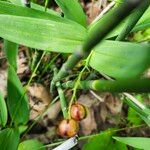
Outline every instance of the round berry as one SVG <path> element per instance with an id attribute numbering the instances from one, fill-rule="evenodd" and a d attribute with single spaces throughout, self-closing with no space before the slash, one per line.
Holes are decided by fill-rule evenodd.
<path id="1" fill-rule="evenodd" d="M 71 117 L 72 118 L 77 121 L 80 121 L 86 117 L 86 110 L 85 106 L 79 103 L 76 103 L 71 106 L 71 111 L 70 109 L 71 113 L 70 111 Z"/>
<path id="2" fill-rule="evenodd" d="M 79 126 L 77 122 L 75 120 L 71 119 L 65 119 L 61 121 L 58 127 L 58 134 L 63 137 L 71 137 L 75 136 L 78 132 L 79 130 Z"/>

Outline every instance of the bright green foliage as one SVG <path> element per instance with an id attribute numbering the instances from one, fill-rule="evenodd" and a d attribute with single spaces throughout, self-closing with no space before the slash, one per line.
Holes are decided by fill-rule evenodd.
<path id="1" fill-rule="evenodd" d="M 136 25 L 131 32 L 136 32 L 141 30 L 145 30 L 149 28 L 150 28 L 150 7 L 149 7 L 140 19 Z M 122 30 L 127 21 L 129 17 L 127 17 L 120 25 L 111 32 L 108 34 L 107 38 L 113 37 L 118 35 Z M 89 28 L 91 29 L 94 25 L 94 24 Z"/>
<path id="2" fill-rule="evenodd" d="M 26 124 L 29 118 L 29 115 L 28 100 L 24 90 L 18 77 L 15 72 L 15 71 L 12 66 L 9 66 L 8 71 L 8 84 L 7 82 L 8 97 L 7 101 L 10 114 L 12 121 L 13 122 L 16 124 Z"/>
<path id="3" fill-rule="evenodd" d="M 5 40 L 4 41 L 4 49 L 9 65 L 10 63 L 12 67 L 16 70 L 17 70 L 17 60 L 18 48 L 18 44 Z"/>
<path id="4" fill-rule="evenodd" d="M 0 150 L 17 150 L 17 149 L 19 142 L 19 133 L 18 129 L 8 128 L 5 129 L 1 131 L 0 132 Z"/>
<path id="5" fill-rule="evenodd" d="M 42 150 L 45 150 L 45 148 L 42 148 L 43 144 L 36 140 L 25 140 L 27 141 L 23 141 L 23 142 L 19 144 L 18 150 L 40 150 L 38 149 Z"/>
<path id="6" fill-rule="evenodd" d="M 112 137 L 118 141 L 131 146 L 135 148 L 138 148 L 144 150 L 149 150 L 150 144 L 150 138 L 138 137 Z"/>
<path id="7" fill-rule="evenodd" d="M 65 17 L 78 23 L 84 26 L 85 28 L 87 24 L 86 22 L 86 18 L 85 13 L 84 13 L 82 8 L 79 2 L 77 1 L 79 0 L 55 0 L 56 2 L 62 10 L 64 13 Z"/>
<path id="8" fill-rule="evenodd" d="M 136 44 L 127 42 L 107 41 L 102 44 L 99 44 L 99 45 L 95 47 L 94 51 L 91 57 L 90 63 L 91 67 L 95 69 L 100 72 L 104 73 L 115 78 L 119 78 L 123 79 L 124 78 L 128 78 L 139 77 L 143 71 L 149 67 L 150 65 L 150 58 L 149 60 L 150 53 L 149 48 L 150 50 L 150 46 L 146 44 Z"/>
<path id="9" fill-rule="evenodd" d="M 135 27 L 132 31 L 135 32 L 140 30 L 144 30 L 150 28 L 150 7 L 149 7 L 139 21 Z"/>
<path id="10" fill-rule="evenodd" d="M 135 110 L 131 108 L 130 109 L 129 107 L 128 112 L 127 120 L 134 125 L 140 125 L 142 122 L 142 120 Z"/>
<path id="11" fill-rule="evenodd" d="M 112 139 L 112 135 L 113 135 L 111 132 L 107 131 L 105 131 L 94 137 L 89 139 L 89 141 L 83 146 L 82 150 L 93 150 L 91 149 L 96 150 L 127 150 L 126 146 L 124 145 L 126 144 L 121 144 L 120 142 L 116 142 Z"/>
<path id="12" fill-rule="evenodd" d="M 73 51 L 76 46 L 82 44 L 83 41 L 86 35 L 86 30 L 80 25 L 73 22 L 67 21 L 69 20 L 62 19 L 62 21 L 47 20 L 31 18 L 17 16 L 7 15 L 0 15 L 0 27 L 1 33 L 0 31 L 0 36 L 6 39 L 16 43 L 25 45 L 34 48 L 52 51 L 62 52 L 66 52 Z"/>
<path id="13" fill-rule="evenodd" d="M 7 121 L 7 116 L 8 118 L 7 113 L 7 109 L 5 101 L 2 93 L 1 92 L 0 90 L 0 126 L 4 126 L 3 127 L 6 125 Z"/>
<path id="14" fill-rule="evenodd" d="M 42 6 L 31 2 L 31 4 L 30 2 L 31 8 L 42 11 L 46 12 L 47 13 L 58 16 L 61 16 L 59 13 L 51 9 L 48 9 L 47 7 L 46 11 L 45 11 L 45 7 Z"/>
<path id="15" fill-rule="evenodd" d="M 136 125 L 140 125 L 142 123 L 142 119 L 141 119 L 139 114 L 133 109 L 130 107 L 129 106 L 128 112 L 127 119 L 131 124 Z M 138 94 L 139 95 L 135 95 L 136 99 L 138 99 L 140 102 L 144 101 L 142 99 L 142 95 Z"/>
<path id="16" fill-rule="evenodd" d="M 0 1 L 0 14 L 12 15 L 19 16 L 29 17 L 42 19 L 58 21 L 62 21 L 65 19 L 63 19 L 57 15 L 53 14 L 54 13 L 49 13 L 34 9 L 21 6 L 13 4 L 6 2 L 4 2 Z M 36 6 L 34 5 L 33 5 L 34 7 Z"/>

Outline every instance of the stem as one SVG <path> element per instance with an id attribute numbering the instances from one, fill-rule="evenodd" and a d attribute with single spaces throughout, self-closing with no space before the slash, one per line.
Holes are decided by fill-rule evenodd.
<path id="1" fill-rule="evenodd" d="M 63 90 L 62 90 L 60 82 L 57 82 L 56 84 L 58 92 L 60 99 L 61 108 L 63 113 L 63 117 L 66 119 L 68 119 L 68 116 L 67 105 L 66 101 Z"/>
<path id="2" fill-rule="evenodd" d="M 111 11 L 104 17 L 99 21 L 97 23 L 90 31 L 88 37 L 85 41 L 83 45 L 83 47 L 78 47 L 74 54 L 64 63 L 57 75 L 56 75 L 51 83 L 53 85 L 50 87 L 53 87 L 56 82 L 67 76 L 69 72 L 81 59 L 88 56 L 92 49 L 93 48 L 101 41 L 102 41 L 107 34 L 122 21 L 125 17 L 129 15 L 131 11 L 135 9 L 141 2 L 141 0 L 128 0 L 117 8 Z"/>
<path id="3" fill-rule="evenodd" d="M 150 79 L 133 79 L 131 80 L 123 80 L 115 81 L 101 80 L 81 81 L 79 87 L 77 88 L 82 89 L 90 89 L 98 91 L 104 92 L 108 91 L 106 92 L 142 92 L 146 93 L 150 92 Z M 75 84 L 75 82 L 73 81 L 69 81 L 61 85 L 65 88 L 73 88 Z"/>
<path id="4" fill-rule="evenodd" d="M 80 86 L 80 81 L 82 76 L 84 72 L 87 68 L 89 64 L 89 61 L 91 57 L 93 51 L 91 51 L 91 52 L 85 61 L 85 66 L 84 67 L 79 74 L 76 81 L 74 86 L 73 89 L 73 94 L 69 104 L 69 116 L 70 118 L 70 114 L 71 106 L 73 102 L 76 98 L 76 94 L 79 84 Z"/>
<path id="5" fill-rule="evenodd" d="M 142 16 L 146 10 L 149 6 L 150 4 L 150 0 L 147 0 L 143 2 L 139 7 L 135 9 L 133 13 L 129 16 L 129 19 L 128 19 L 126 24 L 125 25 L 123 29 L 116 39 L 117 41 L 121 41 L 125 39 L 125 38 L 130 32 Z"/>
<path id="6" fill-rule="evenodd" d="M 64 93 L 61 87 L 61 86 L 60 82 L 57 82 L 56 85 L 58 92 L 58 93 L 60 100 L 61 107 L 63 115 L 64 118 L 67 119 L 68 119 L 68 116 L 67 105 Z M 54 77 L 57 73 L 57 69 L 55 66 L 54 71 Z"/>

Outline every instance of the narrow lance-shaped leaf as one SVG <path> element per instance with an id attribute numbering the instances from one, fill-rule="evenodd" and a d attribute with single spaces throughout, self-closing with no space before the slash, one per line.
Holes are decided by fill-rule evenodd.
<path id="1" fill-rule="evenodd" d="M 8 118 L 7 113 L 7 109 L 5 101 L 2 93 L 1 92 L 0 90 L 0 125 L 2 125 L 4 127 L 6 125 L 7 121 L 7 116 Z"/>
<path id="2" fill-rule="evenodd" d="M 2 37 L 10 41 L 30 47 L 44 50 L 60 52 L 68 52 L 73 51 L 75 47 L 81 44 L 85 38 L 86 34 L 86 29 L 80 25 L 70 21 L 66 20 L 61 21 L 47 20 L 31 18 L 17 16 L 5 15 L 0 15 L 0 37 Z"/>
<path id="3" fill-rule="evenodd" d="M 63 21 L 64 19 L 58 16 L 59 15 L 53 15 L 55 14 L 45 12 L 31 8 L 29 8 L 13 4 L 6 2 L 4 2 L 0 1 L 0 14 L 12 15 L 17 16 L 21 16 L 28 17 L 37 18 L 51 20 L 59 21 Z M 66 19 L 64 20 L 66 21 Z"/>
<path id="4" fill-rule="evenodd" d="M 150 66 L 150 46 L 147 44 L 138 44 L 126 42 L 110 41 L 106 41 L 101 44 L 100 44 L 95 47 L 90 60 L 90 63 L 89 63 L 91 67 L 100 72 L 108 75 L 115 78 L 120 79 L 133 78 L 141 76 L 144 71 Z"/>
<path id="5" fill-rule="evenodd" d="M 89 139 L 87 143 L 83 146 L 82 150 L 92 150 L 90 149 L 97 150 L 104 150 L 102 149 L 111 150 L 127 150 L 126 145 L 119 142 L 114 142 L 114 140 L 112 138 L 113 132 L 112 134 L 111 129 L 109 133 L 109 129 L 108 131 L 103 132 L 98 135 L 96 135 L 96 136 Z"/>
<path id="6" fill-rule="evenodd" d="M 12 68 L 13 66 L 16 72 L 17 69 L 17 60 L 18 48 L 18 44 L 5 40 L 4 41 L 4 50 L 9 64 L 11 64 Z"/>
<path id="7" fill-rule="evenodd" d="M 21 142 L 19 145 L 18 150 L 40 150 L 38 149 L 42 150 L 45 150 L 44 146 L 43 148 L 44 145 L 38 141 L 36 140 L 28 140 Z"/>
<path id="8" fill-rule="evenodd" d="M 85 27 L 86 27 L 87 23 L 86 22 L 86 16 L 79 2 L 77 1 L 79 0 L 55 0 L 56 2 L 62 10 L 64 13 L 65 17 L 72 20 L 77 22 Z"/>
<path id="9" fill-rule="evenodd" d="M 9 66 L 8 69 L 8 81 L 7 85 L 8 95 L 7 101 L 10 115 L 13 123 L 18 124 L 26 124 L 29 118 L 29 113 L 28 100 L 24 90 L 18 77 L 15 72 L 15 71 L 12 66 Z"/>
<path id="10" fill-rule="evenodd" d="M 149 150 L 150 142 L 150 138 L 138 137 L 113 137 L 114 139 L 118 141 L 131 146 L 135 148 L 146 150 Z"/>
<path id="11" fill-rule="evenodd" d="M 11 128 L 7 128 L 1 131 L 0 132 L 0 149 L 3 150 L 17 150 L 17 149 L 19 142 L 19 133 L 18 129 Z"/>

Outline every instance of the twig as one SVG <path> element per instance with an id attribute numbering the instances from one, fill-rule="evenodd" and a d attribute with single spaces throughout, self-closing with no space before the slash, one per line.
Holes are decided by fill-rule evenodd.
<path id="1" fill-rule="evenodd" d="M 92 90 L 90 90 L 90 93 L 97 99 L 101 102 L 105 102 L 103 101 L 105 100 L 98 95 Z"/>

